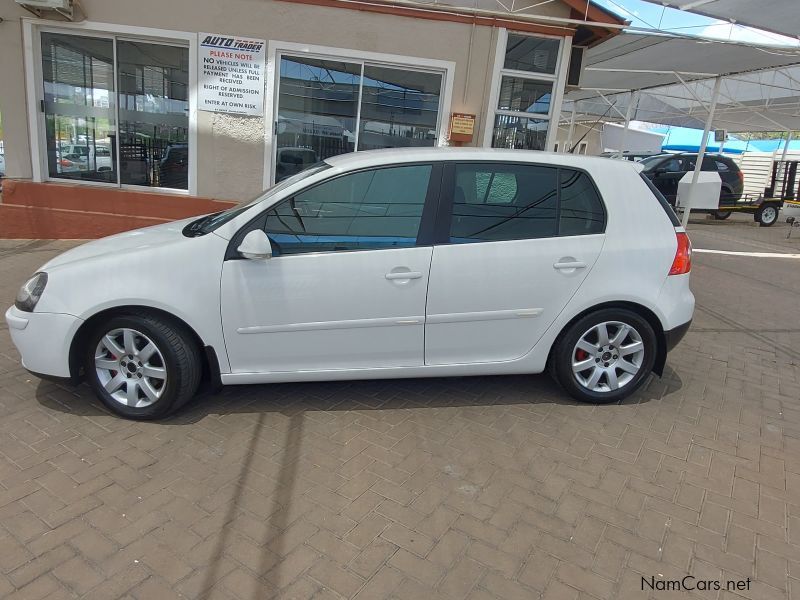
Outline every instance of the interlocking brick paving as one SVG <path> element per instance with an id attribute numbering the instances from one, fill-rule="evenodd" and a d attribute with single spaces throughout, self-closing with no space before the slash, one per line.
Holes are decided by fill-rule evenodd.
<path id="1" fill-rule="evenodd" d="M 133 423 L 108 415 L 85 387 L 71 388 L 35 379 L 21 368 L 4 324 L 0 333 L 0 597 L 36 599 L 299 598 L 489 599 L 800 598 L 800 341 L 798 261 L 697 255 L 693 284 L 699 305 L 691 332 L 669 359 L 665 375 L 620 405 L 592 406 L 573 403 L 544 376 L 494 377 L 232 387 L 198 400 L 177 416 L 160 423 Z M 747 250 L 754 243 L 785 250 L 800 242 L 784 241 L 785 227 L 765 231 L 737 218 L 724 222 L 693 225 L 694 246 Z M 19 284 L 45 260 L 75 242 L 0 242 L 0 286 L 9 304 Z M 643 592 L 641 578 L 680 579 L 689 574 L 704 580 L 752 580 L 747 591 Z"/>

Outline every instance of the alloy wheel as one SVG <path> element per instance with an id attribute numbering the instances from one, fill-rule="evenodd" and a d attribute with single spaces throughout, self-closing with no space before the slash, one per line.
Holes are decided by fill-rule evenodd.
<path id="1" fill-rule="evenodd" d="M 593 326 L 580 337 L 572 352 L 572 371 L 577 382 L 583 387 L 593 392 L 601 393 L 615 391 L 628 385 L 641 370 L 644 359 L 644 344 L 640 334 L 633 326 L 617 321 L 606 321 Z"/>
<path id="2" fill-rule="evenodd" d="M 114 400 L 127 407 L 138 408 L 148 407 L 160 399 L 165 389 L 167 380 L 166 366 L 162 353 L 151 339 L 139 331 L 129 328 L 118 328 L 108 332 L 101 338 L 96 347 L 94 360 L 97 377 L 101 385 Z"/>

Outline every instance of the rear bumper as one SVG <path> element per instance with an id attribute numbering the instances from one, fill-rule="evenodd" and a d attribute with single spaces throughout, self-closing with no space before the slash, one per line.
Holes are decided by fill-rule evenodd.
<path id="1" fill-rule="evenodd" d="M 671 351 L 684 337 L 688 331 L 691 325 L 691 319 L 684 324 L 664 332 L 665 342 L 667 352 Z"/>

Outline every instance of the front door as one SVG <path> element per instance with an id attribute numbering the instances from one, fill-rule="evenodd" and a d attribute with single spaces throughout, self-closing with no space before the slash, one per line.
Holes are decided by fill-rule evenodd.
<path id="1" fill-rule="evenodd" d="M 426 318 L 425 352 L 426 364 L 435 365 L 492 362 L 514 360 L 528 353 L 576 292 L 596 261 L 604 242 L 605 212 L 594 186 L 587 174 L 575 170 L 526 164 L 494 164 L 464 163 L 454 165 L 447 187 L 453 191 L 448 243 L 434 246 Z"/>
<path id="2" fill-rule="evenodd" d="M 304 371 L 410 366 L 423 365 L 425 303 L 432 247 L 416 245 L 427 196 L 435 199 L 439 184 L 431 164 L 388 167 L 356 172 L 332 178 L 278 203 L 257 221 L 271 239 L 274 255 L 268 260 L 231 259 L 224 262 L 221 295 L 223 330 L 233 373 Z"/>

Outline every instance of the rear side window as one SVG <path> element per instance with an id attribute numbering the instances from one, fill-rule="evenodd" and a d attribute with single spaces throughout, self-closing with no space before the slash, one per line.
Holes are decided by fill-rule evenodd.
<path id="1" fill-rule="evenodd" d="M 605 213 L 603 204 L 592 181 L 585 173 L 571 169 L 536 165 L 484 163 L 464 163 L 455 165 L 455 183 L 449 239 L 451 243 L 462 243 L 530 239 L 603 233 L 605 224 Z"/>
<path id="2" fill-rule="evenodd" d="M 681 223 L 672 207 L 661 193 L 647 176 L 642 173 L 638 174 L 653 194 L 666 213 L 672 224 L 676 227 L 681 225 Z"/>
<path id="3" fill-rule="evenodd" d="M 566 236 L 602 233 L 604 228 L 604 211 L 602 202 L 591 180 L 585 173 L 568 169 L 560 169 L 560 202 L 559 235 Z"/>
<path id="4" fill-rule="evenodd" d="M 544 166 L 465 163 L 455 165 L 455 185 L 450 233 L 450 243 L 466 243 L 478 241 L 497 241 L 556 236 L 558 226 L 557 203 L 558 168 Z"/>

